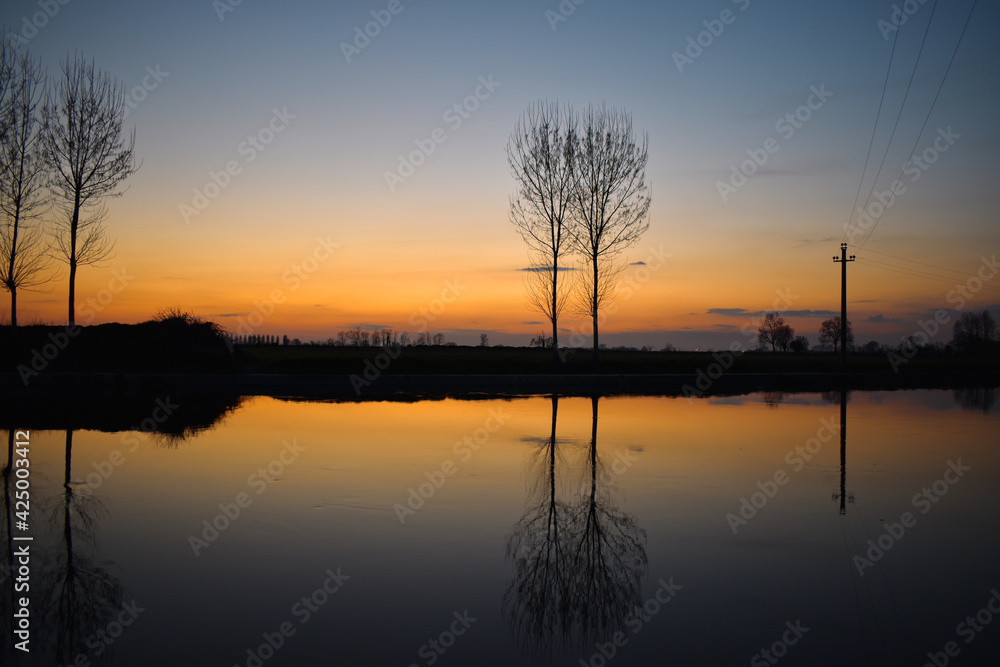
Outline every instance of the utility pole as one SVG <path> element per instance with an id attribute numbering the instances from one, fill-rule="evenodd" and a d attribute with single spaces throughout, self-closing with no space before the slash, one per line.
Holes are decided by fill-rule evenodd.
<path id="1" fill-rule="evenodd" d="M 847 272 L 847 262 L 855 261 L 855 256 L 851 255 L 848 259 L 847 252 L 847 243 L 841 243 L 841 257 L 833 257 L 834 263 L 841 263 L 842 269 L 842 287 L 841 310 L 841 359 L 840 366 L 841 372 L 846 372 L 847 360 Z"/>

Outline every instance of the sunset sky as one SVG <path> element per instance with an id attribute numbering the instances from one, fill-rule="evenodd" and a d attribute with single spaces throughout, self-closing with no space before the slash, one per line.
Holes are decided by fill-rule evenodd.
<path id="1" fill-rule="evenodd" d="M 413 331 L 439 298 L 444 305 L 428 327 L 459 343 L 476 343 L 484 331 L 493 343 L 526 344 L 545 318 L 526 309 L 522 285 L 528 253 L 506 214 L 514 186 L 503 148 L 524 107 L 539 99 L 624 108 L 649 138 L 650 230 L 627 254 L 624 288 L 602 331 L 606 343 L 709 348 L 749 341 L 738 332 L 760 311 L 782 308 L 795 329 L 815 341 L 821 320 L 840 312 L 840 267 L 830 259 L 839 252 L 875 131 L 860 201 L 900 180 L 898 194 L 877 225 L 850 239 L 849 306 L 858 341 L 898 342 L 936 309 L 959 307 L 953 293 L 1000 250 L 1000 168 L 1000 5 L 980 1 L 959 44 L 973 1 L 908 3 L 894 51 L 893 2 L 760 2 L 756 0 L 668 3 L 588 1 L 438 2 L 411 0 L 331 3 L 204 0 L 179 2 L 8 0 L 0 10 L 0 23 L 22 35 L 53 75 L 67 52 L 77 50 L 128 86 L 140 168 L 122 197 L 111 202 L 108 224 L 117 252 L 103 267 L 83 267 L 78 274 L 78 322 L 141 322 L 163 307 L 179 307 L 233 329 L 257 308 L 267 317 L 257 333 L 322 340 L 357 325 Z M 21 322 L 66 323 L 66 270 L 48 294 L 25 294 L 19 302 Z M 1000 280 L 986 280 L 960 307 L 1000 311 Z M 411 174 L 399 166 L 440 127 L 444 138 Z M 743 183 L 732 172 L 754 155 L 766 158 Z M 126 283 L 99 311 L 86 302 Z M 891 52 L 893 60 L 879 124 L 875 123 Z M 566 316 L 566 333 L 583 330 L 583 319 Z M 912 154 L 928 159 L 903 169 Z"/>

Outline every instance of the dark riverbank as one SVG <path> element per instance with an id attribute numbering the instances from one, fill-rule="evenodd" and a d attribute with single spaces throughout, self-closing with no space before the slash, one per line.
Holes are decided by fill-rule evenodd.
<path id="1" fill-rule="evenodd" d="M 842 389 L 883 389 L 989 387 L 1000 385 L 1000 355 L 975 356 L 922 352 L 907 358 L 899 354 L 849 354 L 847 373 L 840 373 L 839 356 L 831 353 L 683 352 L 604 350 L 599 365 L 592 362 L 590 349 L 563 350 L 563 358 L 555 363 L 550 350 L 533 348 L 440 346 L 388 347 L 229 345 L 212 324 L 168 321 L 131 325 L 111 324 L 88 327 L 0 327 L 0 395 L 10 398 L 94 395 L 100 397 L 187 395 L 191 396 L 295 396 L 338 399 L 472 395 L 560 394 L 565 395 L 620 394 L 676 395 L 690 397 L 758 391 L 830 391 Z"/>
<path id="2" fill-rule="evenodd" d="M 6 398 L 25 397 L 58 398 L 84 395 L 102 399 L 149 396 L 260 396 L 344 399 L 494 395 L 521 395 L 556 394 L 568 396 L 611 395 L 656 395 L 690 397 L 747 393 L 756 391 L 811 392 L 850 390 L 987 387 L 1000 386 L 1000 377 L 995 373 L 966 372 L 885 374 L 879 373 L 732 373 L 721 374 L 714 379 L 702 374 L 586 374 L 564 375 L 545 374 L 463 375 L 383 375 L 369 381 L 358 375 L 218 374 L 107 374 L 48 374 L 37 377 L 26 387 L 15 374 L 0 374 L 0 395 Z"/>

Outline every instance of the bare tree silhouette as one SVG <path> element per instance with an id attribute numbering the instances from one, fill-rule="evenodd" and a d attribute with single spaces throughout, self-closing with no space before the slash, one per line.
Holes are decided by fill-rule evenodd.
<path id="1" fill-rule="evenodd" d="M 528 245 L 532 259 L 532 269 L 526 281 L 526 290 L 529 307 L 545 315 L 552 325 L 553 361 L 559 361 L 557 323 L 565 302 L 565 290 L 560 279 L 562 260 L 571 250 L 570 210 L 574 180 L 573 165 L 576 142 L 576 118 L 569 106 L 560 107 L 558 103 L 540 101 L 529 106 L 517 123 L 506 147 L 507 159 L 517 185 L 517 194 L 511 197 L 509 218 Z"/>
<path id="2" fill-rule="evenodd" d="M 648 140 L 645 134 L 637 144 L 630 114 L 611 108 L 590 106 L 583 116 L 574 162 L 573 215 L 576 221 L 573 245 L 583 258 L 590 275 L 589 310 L 593 327 L 593 359 L 599 360 L 599 330 L 600 289 L 607 281 L 601 279 L 601 270 L 613 267 L 615 263 L 601 260 L 612 260 L 621 252 L 635 243 L 648 228 L 648 213 L 651 202 L 645 180 L 645 169 L 648 157 Z"/>
<path id="3" fill-rule="evenodd" d="M 770 344 L 772 353 L 777 349 L 785 351 L 794 337 L 794 330 L 787 324 L 782 316 L 776 312 L 765 314 L 758 329 L 758 345 L 763 346 Z"/>
<path id="4" fill-rule="evenodd" d="M 586 317 L 595 318 L 612 303 L 616 294 L 618 281 L 625 268 L 625 263 L 617 261 L 618 257 L 603 257 L 598 259 L 596 272 L 592 270 L 592 266 L 580 272 L 576 285 L 576 291 L 573 305 L 574 309 L 578 314 Z"/>
<path id="5" fill-rule="evenodd" d="M 953 334 L 952 345 L 963 352 L 971 353 L 975 352 L 984 353 L 995 349 L 1000 338 L 1000 329 L 988 309 L 977 312 L 963 312 L 953 326 Z"/>
<path id="6" fill-rule="evenodd" d="M 100 262 L 109 256 L 114 246 L 103 226 L 107 210 L 100 204 L 108 197 L 120 196 L 124 192 L 119 188 L 136 169 L 134 158 L 135 129 L 126 138 L 123 127 L 126 109 L 126 92 L 122 84 L 78 55 L 67 55 L 61 65 L 61 75 L 43 105 L 44 130 L 42 145 L 43 156 L 52 173 L 51 186 L 61 203 L 64 215 L 59 218 L 58 248 L 69 266 L 69 288 L 68 321 L 70 326 L 75 325 L 75 280 L 77 267 Z"/>
<path id="7" fill-rule="evenodd" d="M 536 256 L 531 261 L 531 265 L 524 273 L 524 287 L 526 302 L 531 310 L 543 314 L 553 327 L 553 336 L 541 336 L 546 346 L 550 346 L 556 359 L 561 359 L 558 350 L 558 320 L 565 308 L 572 291 L 572 282 L 568 275 L 558 276 L 554 274 L 564 274 L 567 269 L 551 266 L 542 256 Z"/>
<path id="8" fill-rule="evenodd" d="M 32 58 L 26 50 L 19 52 L 7 46 L 5 41 L 3 59 L 10 51 L 14 54 L 10 68 L 8 99 L 4 101 L 1 121 L 4 132 L 0 136 L 0 209 L 4 216 L 0 229 L 0 283 L 11 295 L 11 326 L 17 326 L 17 290 L 36 291 L 51 280 L 49 247 L 43 227 L 37 219 L 47 204 L 45 185 L 47 174 L 40 150 L 41 127 L 35 116 L 41 102 L 45 76 L 39 60 Z"/>
<path id="9" fill-rule="evenodd" d="M 840 342 L 841 317 L 837 316 L 826 320 L 822 321 L 819 333 L 819 341 L 821 346 L 827 347 L 832 346 L 835 353 L 839 350 Z M 847 340 L 849 345 L 853 345 L 854 339 L 851 320 L 847 320 Z"/>

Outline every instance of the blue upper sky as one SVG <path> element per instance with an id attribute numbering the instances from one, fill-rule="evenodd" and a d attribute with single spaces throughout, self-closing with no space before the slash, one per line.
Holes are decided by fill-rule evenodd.
<path id="1" fill-rule="evenodd" d="M 201 277 L 207 260 L 235 253 L 270 275 L 307 250 L 307 241 L 331 230 L 361 258 L 351 270 L 363 283 L 370 272 L 407 270 L 432 293 L 443 277 L 400 258 L 408 248 L 437 264 L 452 256 L 462 274 L 522 267 L 524 247 L 506 222 L 506 202 L 513 185 L 502 149 L 523 108 L 536 99 L 624 107 L 650 139 L 649 179 L 654 199 L 650 231 L 633 259 L 660 245 L 672 252 L 677 270 L 650 291 L 664 311 L 646 324 L 633 312 L 618 330 L 667 332 L 690 345 L 722 344 L 726 325 L 741 325 L 718 311 L 769 309 L 775 290 L 793 285 L 805 294 L 796 309 L 835 310 L 839 293 L 823 291 L 835 268 L 826 264 L 844 235 L 875 130 L 862 203 L 885 154 L 876 193 L 900 178 L 908 186 L 872 232 L 853 236 L 851 244 L 955 270 L 949 277 L 976 272 L 982 253 L 996 249 L 1000 139 L 1000 5 L 979 1 L 960 45 L 959 38 L 974 1 L 910 1 L 896 41 L 895 3 L 733 0 L 668 3 L 586 1 L 440 2 L 409 0 L 329 3 L 204 0 L 193 2 L 7 0 L 0 11 L 0 22 L 24 36 L 30 49 L 55 73 L 60 58 L 77 49 L 132 89 L 138 153 L 144 164 L 112 211 L 120 258 L 178 249 L 197 247 L 191 265 L 151 274 L 149 279 Z M 858 314 L 874 323 L 870 335 L 888 340 L 942 302 L 947 282 L 915 282 L 869 264 L 866 284 L 853 294 L 860 303 L 883 302 Z M 241 167 L 231 186 L 186 225 L 178 208 L 232 159 Z M 413 172 L 390 188 L 388 175 L 439 127 L 444 138 Z M 941 132 L 955 138 L 916 179 L 902 173 L 907 158 L 932 146 Z M 250 160 L 242 142 L 268 126 L 277 111 L 288 124 Z M 218 293 L 198 305 L 207 314 L 248 310 L 252 293 L 231 302 Z M 359 306 L 328 313 L 335 328 L 370 319 Z M 525 321 L 517 275 L 511 275 L 510 309 Z M 744 182 L 732 171 L 754 155 L 767 155 Z M 983 308 L 1000 302 L 999 282 L 984 291 Z M 880 123 L 874 126 L 891 53 L 893 58 Z M 901 323 L 897 329 L 873 327 L 880 317 Z M 929 118 L 928 113 L 953 55 L 954 61 Z M 272 270 L 270 250 L 286 247 Z M 287 326 L 309 328 L 303 315 Z"/>

